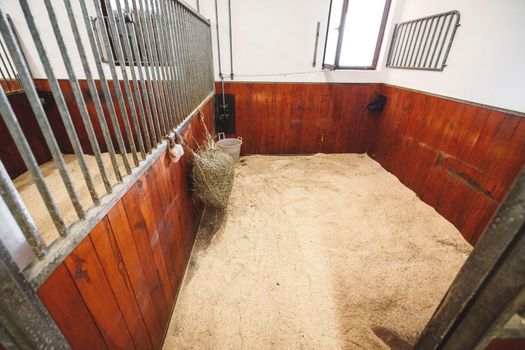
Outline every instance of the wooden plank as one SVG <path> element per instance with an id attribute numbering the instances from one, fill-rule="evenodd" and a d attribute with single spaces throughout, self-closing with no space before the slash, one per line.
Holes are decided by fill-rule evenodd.
<path id="1" fill-rule="evenodd" d="M 47 280 L 38 290 L 38 294 L 42 301 L 73 349 L 81 350 L 82 349 L 90 350 L 95 349 L 108 349 L 103 337 L 91 315 L 78 290 L 65 265 L 61 263 Z"/>
<path id="2" fill-rule="evenodd" d="M 137 194 L 136 186 L 133 186 L 123 198 L 123 202 L 132 231 L 135 242 L 148 287 L 157 310 L 157 313 L 161 319 L 163 325 L 167 325 L 169 321 L 169 311 L 171 308 L 171 296 L 166 296 L 165 291 L 160 280 L 159 271 L 157 268 L 150 243 L 149 236 L 141 211 Z"/>
<path id="3" fill-rule="evenodd" d="M 137 349 L 152 349 L 153 347 L 131 284 L 125 264 L 106 217 L 95 228 L 90 235 L 92 242 L 116 299 L 135 345 Z"/>
<path id="4" fill-rule="evenodd" d="M 65 261 L 65 264 L 75 283 L 83 299 L 110 349 L 134 349 L 135 347 L 120 310 L 117 302 L 105 275 L 104 271 L 99 261 L 90 239 L 88 237 L 82 241 Z"/>
<path id="5" fill-rule="evenodd" d="M 133 237 L 133 233 L 130 225 L 122 202 L 118 202 L 115 206 L 107 215 L 110 225 L 125 264 L 128 275 L 134 290 L 136 298 L 140 308 L 154 348 L 158 349 L 162 341 L 163 331 L 165 326 L 163 322 L 163 316 L 158 314 L 158 307 L 155 303 L 150 292 L 147 279 Z"/>

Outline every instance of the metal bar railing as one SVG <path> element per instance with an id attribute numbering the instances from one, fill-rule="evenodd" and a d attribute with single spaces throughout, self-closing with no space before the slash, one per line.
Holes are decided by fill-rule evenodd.
<path id="1" fill-rule="evenodd" d="M 447 12 L 421 18 L 401 23 L 396 25 L 391 43 L 387 60 L 387 67 L 392 68 L 398 68 L 442 71 L 446 65 L 447 58 L 457 29 L 460 25 L 460 15 L 458 11 Z"/>
<path id="2" fill-rule="evenodd" d="M 85 235 L 97 224 L 93 218 L 108 210 L 105 206 L 115 202 L 115 198 L 122 195 L 120 188 L 129 188 L 129 181 L 135 181 L 137 173 L 143 173 L 142 167 L 151 165 L 151 159 L 166 147 L 162 138 L 169 137 L 200 106 L 212 96 L 214 89 L 210 23 L 184 3 L 174 0 L 119 0 L 115 2 L 95 0 L 93 14 L 84 0 L 80 0 L 78 9 L 71 0 L 62 0 L 67 17 L 65 26 L 59 16 L 59 4 L 50 0 L 42 0 L 48 16 L 34 16 L 34 4 L 27 0 L 19 0 L 22 13 L 30 35 L 16 36 L 14 26 L 4 11 L 0 9 L 0 76 L 9 88 L 20 87 L 25 94 L 66 192 L 66 203 L 56 200 L 55 187 L 48 187 L 44 173 L 39 166 L 44 160 L 36 158 L 32 151 L 31 135 L 25 135 L 5 90 L 0 91 L 0 114 L 10 134 L 59 235 L 50 241 L 48 231 L 42 239 L 40 223 L 31 218 L 31 208 L 17 192 L 15 184 L 9 177 L 9 172 L 0 161 L 0 193 L 13 217 L 23 233 L 37 260 L 29 266 L 27 275 L 42 281 L 41 275 L 53 270 L 49 265 L 56 264 L 72 249 L 70 245 L 80 241 L 79 234 Z M 37 86 L 50 90 L 57 109 L 44 109 L 27 61 L 20 47 L 25 40 L 31 41 L 29 54 L 36 54 L 29 62 L 41 61 L 45 83 Z M 81 175 L 81 183 L 72 180 L 63 153 L 74 153 Z M 49 40 L 56 41 L 65 72 L 52 61 L 48 45 Z M 64 219 L 63 215 L 68 205 L 72 205 L 77 217 Z M 50 26 L 54 38 L 42 38 L 44 26 Z M 86 205 L 79 193 L 89 194 L 94 206 Z M 95 166 L 90 169 L 86 152 L 94 156 Z M 62 131 L 66 134 L 66 143 L 56 141 Z M 57 113 L 58 117 L 51 125 L 51 116 L 45 113 Z M 71 90 L 66 93 L 63 78 L 67 79 Z M 79 64 L 72 60 L 74 51 L 78 52 Z M 103 185 L 106 191 L 102 194 L 97 192 L 98 185 Z M 112 172 L 107 172 L 105 162 L 111 162 Z M 55 129 L 57 121 L 63 123 L 63 129 Z M 116 182 L 109 179 L 114 174 Z M 85 193 L 78 186 L 85 186 Z"/>

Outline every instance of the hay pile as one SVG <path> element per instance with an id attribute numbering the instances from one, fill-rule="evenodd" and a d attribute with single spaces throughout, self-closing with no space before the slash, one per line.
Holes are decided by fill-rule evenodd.
<path id="1" fill-rule="evenodd" d="M 205 205 L 214 207 L 218 209 L 225 209 L 227 205 L 233 186 L 234 172 L 234 166 L 232 158 L 217 148 L 212 140 L 212 143 L 209 142 L 205 149 L 199 151 L 194 154 L 193 166 L 192 173 L 194 189 L 198 197 Z"/>
<path id="2" fill-rule="evenodd" d="M 193 153 L 193 166 L 192 170 L 193 188 L 198 198 L 206 205 L 222 211 L 227 207 L 228 201 L 233 187 L 234 171 L 234 162 L 232 158 L 220 150 L 205 125 L 202 114 L 200 113 L 201 120 L 204 126 L 207 142 L 204 147 Z"/>

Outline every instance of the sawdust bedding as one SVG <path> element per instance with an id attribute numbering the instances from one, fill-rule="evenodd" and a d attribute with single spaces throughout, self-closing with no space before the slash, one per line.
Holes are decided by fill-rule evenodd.
<path id="1" fill-rule="evenodd" d="M 410 349 L 440 301 L 471 249 L 456 228 L 368 156 L 357 154 L 317 154 L 312 156 L 252 156 L 243 158 L 237 165 L 233 191 L 223 225 L 218 230 L 206 223 L 215 222 L 213 212 L 205 213 L 163 349 Z"/>

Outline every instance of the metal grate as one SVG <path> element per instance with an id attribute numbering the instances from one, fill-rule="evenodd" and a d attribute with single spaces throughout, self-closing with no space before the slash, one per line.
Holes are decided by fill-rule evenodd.
<path id="1" fill-rule="evenodd" d="M 25 135 L 13 108 L 4 89 L 0 89 L 0 114 L 41 197 L 59 236 L 50 246 L 44 242 L 0 159 L 0 193 L 10 213 L 18 225 L 34 255 L 34 260 L 27 273 L 31 280 L 39 279 L 86 234 L 166 147 L 166 139 L 171 136 L 213 95 L 214 87 L 210 22 L 179 0 L 117 0 L 115 12 L 110 7 L 109 2 L 92 1 L 94 11 L 88 12 L 87 0 L 80 0 L 73 8 L 71 0 L 56 1 L 44 0 L 47 16 L 36 16 L 29 0 L 18 0 L 24 16 L 16 22 L 26 24 L 38 56 L 33 60 L 40 60 L 60 117 L 92 200 L 92 207 L 82 205 L 62 153 L 42 104 L 13 26 L 4 9 L 0 10 L 1 56 L 12 58 L 12 71 L 26 95 L 78 219 L 73 225 L 66 225 L 28 142 L 31 135 Z M 74 98 L 74 102 L 66 101 L 48 47 L 50 41 L 56 41 Z M 96 168 L 88 168 L 78 133 L 70 113 L 72 102 L 78 110 L 93 154 L 96 159 Z M 105 192 L 100 194 L 94 186 L 94 177 L 99 175 L 103 181 Z M 51 24 L 53 36 L 42 37 L 41 26 Z M 78 53 L 82 65 L 75 65 L 69 57 L 74 50 Z M 116 16 L 108 16 L 108 25 L 96 25 L 104 23 L 103 6 Z M 85 77 L 89 91 L 82 91 L 78 77 Z M 132 14 L 133 25 L 125 25 L 124 14 Z M 104 148 L 109 154 L 109 161 L 104 162 L 101 152 Z M 101 56 L 115 57 L 117 62 L 113 60 L 103 63 Z M 59 16 L 58 6 L 65 8 L 67 15 Z M 102 135 L 95 133 L 93 123 L 98 123 Z M 109 172 L 114 172 L 116 182 L 110 181 Z M 67 37 L 75 39 L 68 42 Z"/>
<path id="2" fill-rule="evenodd" d="M 460 25 L 460 15 L 458 11 L 451 11 L 396 24 L 391 43 L 387 63 L 387 67 L 392 68 L 398 68 L 437 71 L 443 71 L 445 67 L 449 52 L 457 29 Z"/>
<path id="3" fill-rule="evenodd" d="M 11 57 L 6 47 L 2 38 L 0 38 L 0 70 L 1 84 L 3 89 L 8 93 L 19 91 L 21 88 L 17 72 L 13 65 Z"/>

